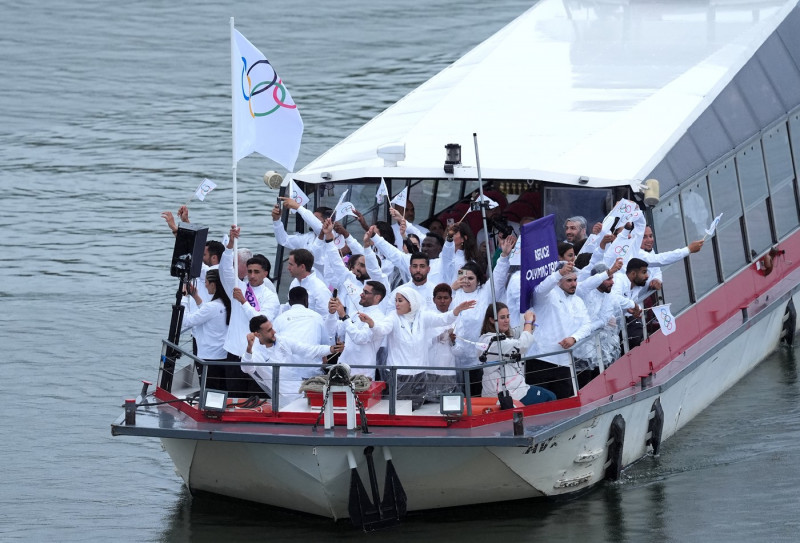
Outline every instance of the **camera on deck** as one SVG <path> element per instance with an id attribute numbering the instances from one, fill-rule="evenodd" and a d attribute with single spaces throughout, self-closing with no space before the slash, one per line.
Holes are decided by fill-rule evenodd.
<path id="1" fill-rule="evenodd" d="M 208 228 L 194 225 L 189 223 L 184 223 L 179 226 L 177 231 L 170 270 L 171 277 L 179 277 L 186 281 L 199 277 L 201 272 L 202 262 L 208 230 Z"/>
<path id="2" fill-rule="evenodd" d="M 178 256 L 176 260 L 172 264 L 171 271 L 171 276 L 178 277 L 186 278 L 189 274 L 191 269 L 191 261 L 192 263 L 191 255 L 187 253 L 183 255 Z"/>
<path id="3" fill-rule="evenodd" d="M 500 217 L 495 218 L 487 219 L 487 224 L 493 233 L 495 233 L 501 237 L 501 238 L 505 238 L 515 233 L 515 232 L 512 226 L 508 224 L 507 219 Z"/>

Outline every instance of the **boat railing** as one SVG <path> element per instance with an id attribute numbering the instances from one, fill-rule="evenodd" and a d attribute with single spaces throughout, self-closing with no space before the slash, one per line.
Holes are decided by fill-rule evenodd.
<path id="1" fill-rule="evenodd" d="M 425 374 L 421 378 L 426 390 L 426 400 L 431 401 L 441 394 L 441 384 L 435 384 L 429 380 L 432 373 L 448 376 L 452 373 L 452 379 L 445 382 L 452 384 L 452 392 L 462 391 L 464 395 L 465 414 L 469 416 L 473 415 L 474 398 L 478 397 L 471 394 L 470 371 L 518 363 L 530 360 L 566 354 L 570 360 L 568 378 L 571 382 L 572 396 L 576 395 L 579 389 L 573 351 L 577 346 L 594 340 L 590 337 L 583 340 L 571 348 L 544 353 L 537 353 L 533 356 L 515 360 L 508 359 L 491 362 L 481 363 L 476 360 L 475 364 L 463 367 L 418 365 L 391 366 L 379 364 L 353 364 L 349 365 L 353 374 L 359 373 L 373 375 L 378 371 L 386 385 L 387 390 L 384 399 L 388 401 L 388 414 L 395 416 L 398 412 L 398 400 L 410 399 L 406 395 L 398 394 L 398 372 L 419 370 L 417 375 Z M 219 380 L 212 383 L 208 369 L 212 367 L 238 367 L 242 364 L 237 361 L 208 361 L 196 356 L 180 346 L 162 339 L 163 346 L 159 377 L 159 383 L 170 382 L 176 391 L 166 390 L 177 396 L 180 391 L 187 391 L 187 397 L 198 391 L 201 398 L 207 389 L 218 390 Z M 310 373 L 322 374 L 329 365 L 320 363 L 302 364 L 286 364 L 270 362 L 252 362 L 248 365 L 272 368 L 272 378 L 270 390 L 280 392 L 271 394 L 267 400 L 267 391 L 255 392 L 239 391 L 242 398 L 255 394 L 260 396 L 270 403 L 272 412 L 277 413 L 282 410 L 280 389 L 282 368 L 307 368 Z M 165 381 L 161 376 L 170 366 L 163 363 L 167 360 L 167 352 L 179 352 L 188 362 L 180 368 L 176 366 L 172 375 Z M 540 385 L 547 388 L 547 383 L 543 381 Z M 302 383 L 298 382 L 298 391 Z"/>

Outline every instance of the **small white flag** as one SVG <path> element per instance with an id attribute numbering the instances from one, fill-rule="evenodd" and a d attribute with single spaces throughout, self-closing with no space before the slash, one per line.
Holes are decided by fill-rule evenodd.
<path id="1" fill-rule="evenodd" d="M 476 198 L 475 202 L 487 202 L 488 209 L 493 209 L 498 207 L 499 203 L 493 200 L 485 195 L 481 195 L 477 198 Z"/>
<path id="2" fill-rule="evenodd" d="M 383 178 L 381 178 L 381 182 L 379 187 L 376 193 L 376 201 L 379 205 L 383 203 L 385 198 L 389 197 L 388 189 Z"/>
<path id="3" fill-rule="evenodd" d="M 670 304 L 665 304 L 663 305 L 655 306 L 651 308 L 657 319 L 662 333 L 666 336 L 672 333 L 676 330 L 676 324 L 675 319 L 670 310 Z"/>
<path id="4" fill-rule="evenodd" d="M 351 280 L 348 279 L 343 282 L 344 289 L 345 287 L 346 294 L 352 298 L 356 301 L 358 301 L 361 294 L 364 289 L 358 285 Z"/>
<path id="5" fill-rule="evenodd" d="M 357 218 L 354 212 L 354 207 L 352 203 L 348 201 L 344 201 L 346 196 L 350 189 L 344 191 L 340 197 L 339 201 L 336 206 L 332 218 L 333 221 L 340 220 L 345 216 L 349 215 Z"/>
<path id="6" fill-rule="evenodd" d="M 639 238 L 633 235 L 633 233 L 627 230 L 623 230 L 615 239 L 611 244 L 607 245 L 604 255 L 604 263 L 610 268 L 617 258 L 622 258 L 625 265 L 634 254 L 634 249 L 642 243 Z"/>
<path id="7" fill-rule="evenodd" d="M 203 201 L 208 194 L 218 185 L 204 177 L 203 182 L 199 185 L 195 192 L 195 195 L 198 200 Z"/>
<path id="8" fill-rule="evenodd" d="M 345 242 L 345 237 L 338 233 L 334 235 L 333 243 L 337 250 L 342 250 L 344 247 L 346 243 Z"/>
<path id="9" fill-rule="evenodd" d="M 708 229 L 705 230 L 706 238 L 707 236 L 711 236 L 714 234 L 715 230 L 718 225 L 723 214 L 724 213 L 720 213 L 712 222 Z"/>
<path id="10" fill-rule="evenodd" d="M 302 207 L 306 205 L 310 200 L 308 196 L 294 183 L 292 178 L 289 185 L 288 196 L 294 200 Z M 296 210 L 292 209 L 291 208 L 290 213 L 296 213 Z"/>
<path id="11" fill-rule="evenodd" d="M 402 191 L 395 196 L 390 202 L 393 206 L 394 205 L 405 208 L 407 204 L 407 193 L 408 187 L 405 187 Z"/>

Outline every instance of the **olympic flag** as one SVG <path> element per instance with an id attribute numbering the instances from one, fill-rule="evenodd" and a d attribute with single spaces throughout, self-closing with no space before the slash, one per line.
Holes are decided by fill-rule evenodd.
<path id="1" fill-rule="evenodd" d="M 296 105 L 284 84 L 266 57 L 240 33 L 232 27 L 232 71 L 234 158 L 236 162 L 254 152 L 258 153 L 277 162 L 292 172 L 299 152 L 303 129 L 303 123 Z"/>
<path id="2" fill-rule="evenodd" d="M 676 329 L 675 319 L 670 310 L 670 304 L 663 304 L 665 305 L 653 306 L 651 309 L 657 318 L 661 331 L 665 336 L 673 333 Z"/>
<path id="3" fill-rule="evenodd" d="M 407 204 L 407 195 L 408 187 L 405 187 L 402 191 L 395 196 L 390 202 L 390 204 L 405 208 Z"/>

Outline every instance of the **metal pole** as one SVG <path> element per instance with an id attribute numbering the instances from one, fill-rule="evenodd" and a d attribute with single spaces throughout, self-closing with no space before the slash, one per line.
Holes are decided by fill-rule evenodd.
<path id="1" fill-rule="evenodd" d="M 479 185 L 480 205 L 483 227 L 487 240 L 486 245 L 487 267 L 491 291 L 491 295 L 495 326 L 495 332 L 497 337 L 498 351 L 501 361 L 503 356 L 499 328 L 496 301 L 496 294 L 494 286 L 492 258 L 489 241 L 489 233 L 486 216 L 486 208 L 487 204 L 484 200 L 483 186 L 478 147 L 477 134 L 473 133 L 477 172 Z M 505 378 L 503 384 L 503 390 L 505 390 Z"/>

